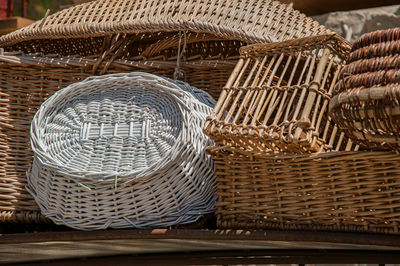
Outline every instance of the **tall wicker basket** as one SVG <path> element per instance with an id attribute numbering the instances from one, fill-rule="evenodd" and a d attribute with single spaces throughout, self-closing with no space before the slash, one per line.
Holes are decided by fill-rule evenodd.
<path id="1" fill-rule="evenodd" d="M 178 78 L 210 93 L 213 97 L 217 97 L 235 65 L 241 45 L 258 42 L 268 42 L 331 33 L 316 22 L 288 6 L 272 0 L 238 0 L 228 1 L 210 0 L 162 1 L 98 0 L 67 9 L 43 19 L 23 29 L 0 38 L 0 46 L 7 52 L 0 56 L 0 109 L 0 144 L 2 148 L 0 160 L 0 222 L 9 222 L 13 221 L 28 222 L 39 221 L 38 207 L 25 189 L 26 179 L 25 174 L 32 159 L 32 154 L 29 147 L 29 125 L 33 115 L 43 101 L 59 89 L 88 76 L 110 73 L 138 71 L 150 72 L 158 75 Z"/>

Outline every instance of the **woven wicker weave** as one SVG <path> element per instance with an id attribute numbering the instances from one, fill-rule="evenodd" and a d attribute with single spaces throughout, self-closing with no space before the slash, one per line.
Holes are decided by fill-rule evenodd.
<path id="1" fill-rule="evenodd" d="M 0 155 L 0 190 L 2 194 L 0 201 L 0 222 L 22 221 L 27 222 L 39 221 L 38 207 L 25 189 L 25 173 L 32 158 L 29 144 L 29 125 L 34 113 L 45 99 L 59 89 L 84 78 L 92 75 L 138 71 L 143 71 L 166 77 L 176 77 L 206 91 L 216 99 L 237 62 L 240 47 L 248 43 L 274 41 L 330 33 L 326 28 L 287 5 L 268 0 L 222 1 L 212 0 L 158 1 L 102 0 L 84 4 L 61 11 L 23 29 L 0 37 L 0 47 L 5 48 L 5 56 L 0 55 L 0 107 L 2 111 L 0 115 L 0 144 L 2 148 Z M 17 50 L 24 54 L 17 54 Z"/>
<path id="2" fill-rule="evenodd" d="M 28 181 L 33 194 L 43 214 L 58 224 L 64 224 L 74 228 L 88 230 L 111 228 L 167 226 L 194 222 L 202 215 L 214 211 L 215 187 L 214 169 L 211 159 L 204 152 L 204 146 L 212 143 L 201 131 L 204 121 L 215 103 L 209 95 L 184 83 L 176 82 L 149 74 L 137 72 L 128 74 L 116 74 L 89 78 L 64 88 L 48 99 L 41 107 L 32 121 L 31 138 L 35 158 Z"/>
<path id="3" fill-rule="evenodd" d="M 241 48 L 241 58 L 226 85 L 211 116 L 207 120 L 204 131 L 215 140 L 218 145 L 240 146 L 252 150 L 280 150 L 294 152 L 325 151 L 330 150 L 346 150 L 347 141 L 343 134 L 338 132 L 336 127 L 328 115 L 328 105 L 332 91 L 347 54 L 350 50 L 350 45 L 335 35 L 325 35 L 269 44 L 256 44 Z"/>
<path id="4" fill-rule="evenodd" d="M 329 33 L 327 29 L 316 22 L 295 10 L 291 6 L 283 4 L 277 1 L 265 0 L 222 1 L 214 0 L 194 0 L 178 1 L 168 0 L 164 1 L 160 0 L 133 1 L 129 0 L 99 0 L 80 5 L 58 12 L 22 29 L 0 38 L 0 46 L 4 47 L 21 43 L 28 47 L 32 40 L 56 39 L 63 38 L 69 48 L 70 38 L 95 37 L 118 33 L 159 32 L 167 32 L 179 30 L 185 30 L 197 32 L 208 32 L 220 37 L 254 42 L 284 40 Z M 30 49 L 42 49 L 39 47 L 33 47 Z M 81 41 L 80 46 L 84 45 L 85 41 Z"/>
<path id="5" fill-rule="evenodd" d="M 334 152 L 311 154 L 276 154 L 265 152 L 250 152 L 226 146 L 209 148 L 216 166 L 218 190 L 217 213 L 217 225 L 221 228 L 252 228 L 277 229 L 323 230 L 349 232 L 350 231 L 390 233 L 400 233 L 400 157 L 396 153 L 383 151 L 367 152 Z"/>
<path id="6" fill-rule="evenodd" d="M 330 106 L 330 112 L 333 118 L 346 133 L 349 137 L 368 148 L 381 149 L 399 149 L 400 145 L 400 103 L 400 28 L 374 32 L 365 35 L 356 41 L 353 49 L 350 55 L 348 64 L 344 67 L 339 81 L 335 89 L 336 96 L 332 99 Z"/>

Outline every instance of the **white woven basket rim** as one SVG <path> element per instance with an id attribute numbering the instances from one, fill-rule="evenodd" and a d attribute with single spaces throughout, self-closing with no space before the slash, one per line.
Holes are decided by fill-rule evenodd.
<path id="1" fill-rule="evenodd" d="M 31 125 L 31 146 L 37 160 L 45 166 L 55 170 L 60 173 L 75 179 L 80 183 L 84 180 L 88 182 L 92 181 L 99 182 L 111 181 L 115 183 L 117 178 L 124 180 L 125 185 L 139 178 L 144 177 L 160 171 L 181 155 L 181 154 L 188 145 L 192 146 L 194 143 L 185 143 L 187 133 L 185 129 L 185 123 L 187 123 L 183 110 L 189 110 L 192 103 L 201 104 L 205 104 L 194 98 L 189 92 L 182 90 L 176 83 L 184 85 L 186 83 L 173 81 L 167 78 L 159 77 L 152 74 L 141 72 L 133 72 L 131 73 L 121 73 L 90 77 L 82 81 L 70 85 L 63 89 L 58 91 L 44 102 L 33 118 Z M 99 81 L 104 81 L 105 78 L 111 82 L 114 79 L 132 78 L 138 76 L 152 80 L 156 79 L 159 83 L 154 89 L 163 92 L 167 92 L 169 96 L 173 98 L 177 104 L 181 113 L 183 120 L 181 121 L 182 127 L 177 137 L 175 142 L 168 153 L 163 156 L 160 161 L 154 163 L 146 168 L 127 172 L 115 172 L 111 173 L 78 171 L 67 166 L 56 160 L 46 153 L 46 146 L 38 137 L 41 133 L 40 122 L 52 106 L 63 100 L 71 90 L 79 90 L 82 85 L 88 86 Z M 200 134 L 192 128 L 189 133 Z M 206 92 L 201 91 L 211 99 L 213 99 Z M 192 109 L 192 115 L 197 115 Z"/>

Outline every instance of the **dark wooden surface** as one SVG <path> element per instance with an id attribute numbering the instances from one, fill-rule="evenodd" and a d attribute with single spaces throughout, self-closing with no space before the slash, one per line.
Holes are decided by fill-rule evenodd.
<path id="1" fill-rule="evenodd" d="M 384 254 L 400 254 L 400 235 L 390 235 L 355 233 L 312 232 L 296 231 L 224 230 L 175 229 L 157 229 L 153 230 L 110 230 L 86 232 L 80 231 L 44 232 L 33 233 L 0 234 L 0 263 L 36 263 L 46 261 L 54 261 L 51 263 L 60 263 L 52 260 L 71 260 L 80 261 L 94 258 L 115 256 L 129 264 L 132 255 L 148 260 L 155 257 L 146 257 L 145 254 L 163 254 L 172 258 L 179 258 L 180 254 L 204 254 L 197 259 L 211 260 L 210 254 L 226 254 L 233 262 L 237 253 L 237 260 L 245 251 L 264 252 L 260 260 L 250 260 L 255 257 L 249 255 L 249 260 L 245 263 L 259 263 L 268 254 L 274 254 L 279 251 L 288 256 L 276 255 L 270 264 L 281 260 L 281 263 L 289 263 L 288 257 L 292 258 L 291 263 L 297 260 L 303 261 L 307 258 L 313 258 L 317 261 L 321 261 L 320 255 L 325 253 L 344 252 L 348 255 L 342 258 L 351 259 L 350 254 L 375 254 L 371 261 L 375 261 Z M 302 250 L 308 256 L 290 255 Z M 246 262 L 238 260 L 238 264 Z M 333 260 L 338 255 L 332 255 Z M 217 259 L 213 264 L 219 264 Z M 93 263 L 97 263 L 94 259 Z"/>
<path id="2" fill-rule="evenodd" d="M 15 265 L 30 265 L 57 266 L 72 265 L 76 266 L 85 265 L 147 265 L 160 265 L 164 266 L 169 265 L 254 265 L 272 265 L 277 264 L 282 265 L 311 265 L 315 266 L 344 264 L 349 265 L 383 265 L 387 264 L 392 265 L 397 265 L 400 260 L 400 254 L 396 251 L 373 251 L 341 250 L 312 250 L 305 249 L 301 250 L 259 250 L 213 251 L 187 252 L 170 253 L 148 254 L 140 254 L 109 256 L 89 258 L 66 259 L 27 263 L 19 263 Z"/>
<path id="3" fill-rule="evenodd" d="M 375 245 L 396 247 L 400 247 L 400 234 L 349 233 L 333 232 L 299 231 L 250 230 L 226 230 L 218 229 L 214 230 L 202 229 L 161 229 L 145 230 L 132 229 L 128 230 L 110 230 L 88 231 L 74 231 L 42 232 L 8 234 L 6 233 L 0 234 L 0 244 L 32 243 L 54 241 L 82 241 L 95 240 L 150 239 L 160 239 L 213 240 L 255 240 L 259 241 L 263 240 L 274 241 L 297 241 L 320 242 L 362 245 Z"/>

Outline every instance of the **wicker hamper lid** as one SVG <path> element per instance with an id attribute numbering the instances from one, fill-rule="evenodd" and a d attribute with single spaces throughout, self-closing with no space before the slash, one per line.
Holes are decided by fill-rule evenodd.
<path id="1" fill-rule="evenodd" d="M 395 84 L 400 82 L 400 28 L 396 28 L 392 29 L 376 31 L 371 33 L 365 34 L 357 40 L 355 42 L 349 57 L 349 59 L 341 74 L 341 80 L 338 82 L 336 90 L 337 92 L 348 91 L 360 88 L 368 88 L 376 86 L 382 86 L 390 84 Z"/>
<path id="2" fill-rule="evenodd" d="M 326 28 L 288 5 L 269 0 L 234 0 L 230 1 L 210 0 L 187 0 L 183 1 L 169 0 L 165 1 L 157 0 L 140 0 L 136 1 L 126 0 L 97 0 L 69 8 L 47 17 L 28 26 L 0 38 L 0 47 L 6 47 L 18 43 L 41 39 L 75 38 L 103 36 L 116 33 L 134 33 L 187 30 L 197 32 L 210 33 L 223 38 L 234 39 L 249 42 L 268 42 L 331 33 Z"/>

